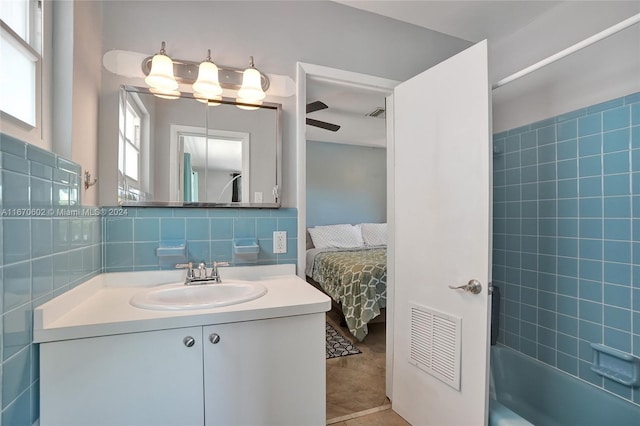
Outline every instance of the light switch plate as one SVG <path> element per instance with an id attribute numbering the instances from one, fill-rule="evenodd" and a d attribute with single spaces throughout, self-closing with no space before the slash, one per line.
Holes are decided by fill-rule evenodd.
<path id="1" fill-rule="evenodd" d="M 273 231 L 273 250 L 274 254 L 281 254 L 287 252 L 287 235 L 286 231 Z"/>

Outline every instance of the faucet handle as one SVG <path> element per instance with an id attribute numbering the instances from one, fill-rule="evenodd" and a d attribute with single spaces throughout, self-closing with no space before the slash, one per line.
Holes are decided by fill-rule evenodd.
<path id="1" fill-rule="evenodd" d="M 189 263 L 176 264 L 175 267 L 177 269 L 187 269 L 187 279 L 191 279 L 194 277 L 193 268 L 193 262 L 187 262 Z"/>
<path id="2" fill-rule="evenodd" d="M 211 278 L 213 278 L 217 283 L 221 283 L 221 278 L 218 269 L 219 266 L 229 266 L 229 262 L 220 262 L 212 261 L 212 269 Z"/>

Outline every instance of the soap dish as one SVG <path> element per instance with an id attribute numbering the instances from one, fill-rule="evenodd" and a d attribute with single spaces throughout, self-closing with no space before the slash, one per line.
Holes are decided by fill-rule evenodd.
<path id="1" fill-rule="evenodd" d="M 632 355 L 604 345 L 592 343 L 591 346 L 594 350 L 594 356 L 591 370 L 598 374 L 629 387 L 639 386 L 640 382 L 640 358 L 636 357 Z"/>
<path id="2" fill-rule="evenodd" d="M 257 240 L 254 238 L 242 238 L 238 239 L 233 239 L 233 257 L 234 263 L 253 263 L 257 262 L 258 256 L 260 249 Z"/>
<path id="3" fill-rule="evenodd" d="M 160 242 L 159 246 L 156 250 L 156 254 L 159 258 L 168 257 L 175 257 L 186 258 L 186 244 L 184 240 L 166 240 Z"/>

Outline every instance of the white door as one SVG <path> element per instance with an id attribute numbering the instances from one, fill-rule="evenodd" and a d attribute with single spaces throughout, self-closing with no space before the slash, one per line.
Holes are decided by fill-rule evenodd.
<path id="1" fill-rule="evenodd" d="M 396 87 L 390 100 L 393 111 L 392 163 L 389 170 L 393 191 L 389 211 L 394 232 L 390 258 L 394 301 L 393 381 L 392 398 L 393 409 L 413 425 L 481 425 L 487 422 L 487 392 L 490 304 L 488 290 L 490 275 L 491 167 L 490 88 L 488 79 L 486 42 L 481 42 Z M 483 288 L 479 294 L 448 288 L 466 284 L 473 279 L 478 280 Z"/>

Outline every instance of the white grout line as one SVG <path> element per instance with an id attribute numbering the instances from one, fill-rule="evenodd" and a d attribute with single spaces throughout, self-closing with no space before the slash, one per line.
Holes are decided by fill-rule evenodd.
<path id="1" fill-rule="evenodd" d="M 386 410 L 391 408 L 391 404 L 386 404 L 381 406 L 373 408 L 346 415 L 341 417 L 337 417 L 332 419 L 328 419 L 326 423 L 328 425 L 334 424 L 361 417 L 371 414 Z"/>

